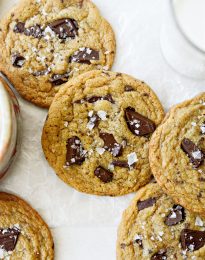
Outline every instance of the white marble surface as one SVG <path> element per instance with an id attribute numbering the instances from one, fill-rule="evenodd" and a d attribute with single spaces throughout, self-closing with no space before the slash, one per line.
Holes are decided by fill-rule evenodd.
<path id="1" fill-rule="evenodd" d="M 57 260 L 96 260 L 115 259 L 115 252 L 116 234 L 117 226 L 120 220 L 122 211 L 126 208 L 134 194 L 117 198 L 110 198 L 91 196 L 79 193 L 66 185 L 60 180 L 56 176 L 45 160 L 42 152 L 40 143 L 41 131 L 46 115 L 46 111 L 38 108 L 19 98 L 22 111 L 23 124 L 22 129 L 22 144 L 21 151 L 17 160 L 4 180 L 0 183 L 0 189 L 16 193 L 31 203 L 31 204 L 43 217 L 52 229 L 55 241 L 56 257 Z M 130 74 L 147 82 L 155 91 L 158 95 L 166 109 L 176 103 L 193 96 L 205 89 L 204 85 L 205 81 L 196 81 L 181 76 L 174 71 L 167 65 L 162 56 L 160 48 L 160 30 L 162 22 L 163 10 L 163 6 L 167 0 L 110 0 L 93 0 L 101 10 L 103 15 L 110 21 L 116 33 L 117 41 L 117 55 L 115 64 L 113 70 Z M 6 14 L 6 12 L 17 0 L 0 0 L 0 15 Z"/>

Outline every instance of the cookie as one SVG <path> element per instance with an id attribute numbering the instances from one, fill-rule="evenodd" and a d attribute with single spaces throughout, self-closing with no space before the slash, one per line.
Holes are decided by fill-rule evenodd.
<path id="1" fill-rule="evenodd" d="M 172 108 L 166 117 L 163 123 L 154 134 L 150 143 L 150 162 L 153 173 L 157 181 L 167 194 L 173 197 L 174 201 L 194 212 L 205 215 L 205 152 L 205 91 L 202 94 L 190 100 L 184 102 Z"/>
<path id="2" fill-rule="evenodd" d="M 182 206 L 176 203 L 167 195 L 162 191 L 158 184 L 152 182 L 138 191 L 130 206 L 124 212 L 121 223 L 118 230 L 117 251 L 117 260 L 134 260 L 138 259 L 147 260 L 173 260 L 194 259 L 201 260 L 205 259 L 205 219 L 189 211 Z"/>
<path id="3" fill-rule="evenodd" d="M 140 187 L 149 182 L 151 175 L 148 157 L 148 147 L 150 138 L 155 129 L 160 123 L 165 115 L 162 106 L 154 93 L 146 84 L 127 75 L 119 73 L 98 71 L 92 71 L 81 75 L 65 84 L 56 96 L 49 110 L 48 117 L 45 123 L 42 136 L 42 145 L 46 158 L 57 174 L 63 181 L 82 192 L 101 195 L 110 195 L 115 196 L 124 194 L 135 191 Z"/>
<path id="4" fill-rule="evenodd" d="M 19 198 L 13 195 L 6 193 L 0 192 L 0 259 L 11 260 L 19 260 L 26 259 L 37 260 L 35 259 L 44 260 L 54 260 L 54 246 L 52 236 L 50 231 L 48 227 L 42 219 L 35 210 L 30 207 L 26 202 Z"/>
<path id="5" fill-rule="evenodd" d="M 49 107 L 55 95 L 61 86 L 71 78 L 75 77 L 81 73 L 95 69 L 103 69 L 108 70 L 112 66 L 115 54 L 115 37 L 112 29 L 109 23 L 102 17 L 94 4 L 88 0 L 21 0 L 17 7 L 8 14 L 0 23 L 0 46 L 1 50 L 0 57 L 0 69 L 9 79 L 23 97 L 41 107 Z"/>

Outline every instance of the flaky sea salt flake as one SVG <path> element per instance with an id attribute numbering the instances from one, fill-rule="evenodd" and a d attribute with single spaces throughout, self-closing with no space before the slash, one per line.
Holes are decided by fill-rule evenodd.
<path id="1" fill-rule="evenodd" d="M 138 161 L 138 160 L 137 156 L 135 152 L 131 153 L 127 155 L 128 161 L 128 165 L 131 166 Z"/>
<path id="2" fill-rule="evenodd" d="M 105 111 L 101 110 L 97 112 L 97 114 L 100 118 L 103 122 L 104 121 L 107 120 L 106 115 L 107 117 L 107 113 Z"/>
<path id="3" fill-rule="evenodd" d="M 204 224 L 201 218 L 197 216 L 195 220 L 195 225 L 198 226 L 202 227 Z"/>

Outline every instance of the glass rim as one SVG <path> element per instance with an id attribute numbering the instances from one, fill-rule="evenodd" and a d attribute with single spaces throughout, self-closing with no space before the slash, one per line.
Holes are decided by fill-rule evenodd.
<path id="1" fill-rule="evenodd" d="M 185 33 L 181 27 L 178 21 L 175 10 L 174 5 L 174 0 L 169 0 L 169 4 L 172 16 L 173 16 L 175 24 L 177 28 L 183 37 L 189 44 L 190 46 L 202 54 L 205 55 L 205 51 L 198 46 L 192 41 L 190 39 Z"/>

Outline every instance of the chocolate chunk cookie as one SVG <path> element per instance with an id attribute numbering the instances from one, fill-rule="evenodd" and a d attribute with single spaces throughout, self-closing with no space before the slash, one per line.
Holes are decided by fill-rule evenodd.
<path id="1" fill-rule="evenodd" d="M 84 72 L 96 69 L 102 69 L 107 70 L 111 68 L 115 54 L 115 37 L 112 29 L 108 22 L 102 17 L 94 4 L 89 0 L 21 0 L 17 7 L 8 14 L 0 23 L 0 46 L 1 50 L 0 57 L 0 69 L 9 79 L 23 97 L 39 106 L 45 107 L 49 107 L 55 95 L 58 91 L 60 87 L 70 79 Z"/>
<path id="2" fill-rule="evenodd" d="M 152 183 L 144 187 L 138 191 L 130 206 L 124 212 L 121 223 L 118 230 L 117 251 L 117 260 L 134 260 L 138 259 L 147 260 L 170 260 L 174 259 L 178 260 L 189 259 L 205 259 L 205 219 L 189 211 L 179 204 L 176 204 L 170 197 L 163 193 L 159 185 Z"/>
<path id="3" fill-rule="evenodd" d="M 91 71 L 71 80 L 63 86 L 55 98 L 50 108 L 47 120 L 46 120 L 42 136 L 42 144 L 46 159 L 55 170 L 58 176 L 65 182 L 80 191 L 93 194 L 117 196 L 132 192 L 149 182 L 151 175 L 148 158 L 148 147 L 151 136 L 155 129 L 161 122 L 164 116 L 164 112 L 162 106 L 154 93 L 146 84 L 127 75 L 113 72 Z M 133 90 L 127 91 L 128 84 Z"/>
<path id="4" fill-rule="evenodd" d="M 163 123 L 153 135 L 150 145 L 150 162 L 153 173 L 156 179 L 166 193 L 173 197 L 174 201 L 194 212 L 205 215 L 205 126 L 205 92 L 194 98 L 184 102 L 171 109 Z"/>
<path id="5" fill-rule="evenodd" d="M 20 260 L 25 259 L 54 260 L 54 246 L 52 236 L 50 231 L 48 227 L 42 219 L 35 210 L 31 208 L 28 204 L 19 198 L 13 195 L 6 193 L 1 192 L 0 195 L 0 259 Z"/>

